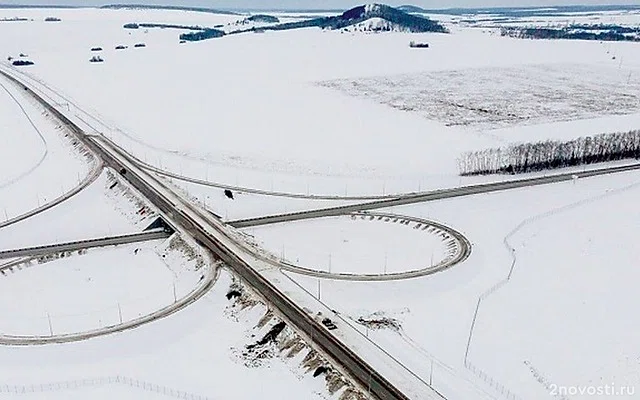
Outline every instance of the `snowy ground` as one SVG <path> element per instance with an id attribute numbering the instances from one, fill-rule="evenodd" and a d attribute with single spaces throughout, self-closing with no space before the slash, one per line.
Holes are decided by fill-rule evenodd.
<path id="1" fill-rule="evenodd" d="M 120 311 L 124 322 L 152 312 L 174 301 L 173 286 L 173 275 L 156 253 L 157 242 L 93 250 L 84 255 L 77 255 L 40 264 L 36 260 L 32 264 L 2 275 L 0 281 L 0 311 L 3 316 L 0 332 L 4 334 L 21 335 L 46 335 L 51 333 L 48 324 L 48 316 L 51 320 L 53 334 L 57 334 L 86 331 L 120 323 Z"/>
<path id="2" fill-rule="evenodd" d="M 122 399 L 139 399 L 174 398 L 178 396 L 160 396 L 154 389 L 162 387 L 201 396 L 214 400 L 227 399 L 279 398 L 289 400 L 330 398 L 326 393 L 324 379 L 301 373 L 298 365 L 306 352 L 285 361 L 276 356 L 268 356 L 263 361 L 263 367 L 247 367 L 242 356 L 237 355 L 246 345 L 254 343 L 265 333 L 264 329 L 251 329 L 263 315 L 264 309 L 257 305 L 244 311 L 233 311 L 225 295 L 231 282 L 229 275 L 223 272 L 215 287 L 205 298 L 171 317 L 127 332 L 75 343 L 52 346 L 17 347 L 1 347 L 0 354 L 1 387 L 5 384 L 24 386 L 27 390 L 52 382 L 61 382 L 60 388 L 33 393 L 19 394 L 23 399 L 65 399 L 74 398 L 113 399 L 115 394 Z M 98 384 L 78 389 L 71 389 L 78 380 L 106 378 L 117 375 L 150 384 L 141 388 L 129 384 L 110 385 Z M 13 399 L 17 395 L 0 389 L 0 398 Z"/>
<path id="3" fill-rule="evenodd" d="M 614 382 L 619 386 L 630 384 L 640 387 L 640 363 L 630 335 L 640 323 L 632 314 L 633 305 L 631 289 L 638 277 L 632 243 L 639 234 L 634 219 L 633 201 L 640 187 L 640 180 L 635 173 L 618 175 L 552 185 L 395 208 L 391 212 L 445 221 L 466 235 L 474 245 L 471 257 L 463 263 L 444 272 L 425 278 L 381 283 L 322 280 L 289 274 L 310 292 L 315 294 L 320 284 L 322 300 L 348 320 L 385 318 L 396 321 L 399 328 L 375 329 L 368 332 L 368 336 L 427 381 L 431 375 L 434 386 L 449 398 L 507 398 L 512 394 L 522 399 L 545 398 L 544 390 L 525 362 L 529 362 L 552 384 L 567 386 L 596 385 Z M 468 359 L 469 368 L 465 368 L 465 351 L 476 306 L 481 295 L 482 301 Z M 494 291 L 490 291 L 508 275 L 512 262 L 511 254 L 505 242 L 514 247 L 517 261 L 512 281 Z M 311 231 L 302 229 L 289 233 L 293 236 L 312 235 Z"/>
<path id="4" fill-rule="evenodd" d="M 223 189 L 204 186 L 172 179 L 171 183 L 186 196 L 190 196 L 196 202 L 204 205 L 211 211 L 225 220 L 233 220 L 263 216 L 263 215 L 285 213 L 310 209 L 332 207 L 354 203 L 356 201 L 332 200 L 320 200 L 279 197 L 233 191 L 234 200 L 226 197 Z"/>
<path id="5" fill-rule="evenodd" d="M 44 204 L 63 194 L 79 184 L 85 177 L 94 164 L 86 156 L 76 149 L 72 141 L 66 136 L 67 132 L 59 127 L 44 110 L 28 97 L 16 86 L 3 79 L 0 89 L 0 105 L 3 117 L 1 121 L 3 132 L 0 150 L 0 170 L 4 172 L 0 178 L 0 220 L 4 221 Z"/>
<path id="6" fill-rule="evenodd" d="M 436 232 L 414 229 L 410 226 L 399 223 L 399 218 L 365 219 L 344 216 L 303 221 L 245 229 L 246 232 L 257 238 L 261 246 L 289 262 L 309 269 L 334 273 L 359 274 L 377 274 L 398 273 L 428 268 L 441 262 L 446 257 L 446 243 Z"/>
<path id="7" fill-rule="evenodd" d="M 42 245 L 140 232 L 153 222 L 154 217 L 153 213 L 139 213 L 140 209 L 125 200 L 125 186 L 118 185 L 112 189 L 108 189 L 114 182 L 112 173 L 103 173 L 99 179 L 82 192 L 63 203 L 43 213 L 8 227 L 0 229 L 0 248 L 9 249 Z"/>
<path id="8" fill-rule="evenodd" d="M 590 12 L 586 13 L 569 13 L 553 16 L 534 16 L 518 18 L 492 14 L 460 17 L 448 17 L 452 20 L 462 21 L 463 25 L 482 27 L 523 26 L 530 27 L 534 26 L 543 27 L 559 27 L 576 24 L 599 25 L 616 24 L 624 26 L 638 26 L 638 22 L 640 11 L 636 11 L 620 12 L 614 11 L 595 13 Z"/>
<path id="9" fill-rule="evenodd" d="M 640 100 L 636 94 L 640 91 L 640 70 L 635 70 L 636 74 L 613 67 L 595 67 L 591 65 L 560 64 L 556 65 L 538 65 L 503 68 L 482 68 L 374 78 L 353 79 L 323 82 L 322 86 L 340 90 L 348 94 L 379 102 L 404 111 L 416 112 L 428 119 L 436 120 L 448 126 L 466 126 L 488 130 L 515 125 L 532 125 L 549 122 L 596 118 L 608 115 L 624 115 L 640 113 Z M 573 80 L 573 76 L 580 76 L 580 80 Z"/>
<path id="10" fill-rule="evenodd" d="M 177 30 L 123 30 L 122 23 L 133 22 L 225 24 L 236 17 L 164 11 L 101 11 L 83 10 L 0 10 L 0 17 L 22 15 L 35 18 L 34 22 L 0 24 L 0 45 L 10 56 L 25 51 L 37 65 L 20 70 L 62 93 L 53 100 L 86 120 L 86 128 L 100 130 L 149 163 L 197 178 L 260 189 L 331 195 L 381 194 L 458 185 L 455 158 L 462 152 L 517 141 L 576 136 L 635 128 L 639 122 L 637 76 L 640 61 L 637 43 L 520 40 L 498 37 L 495 32 L 453 27 L 451 35 L 414 35 L 400 33 L 365 35 L 309 30 L 242 35 L 180 46 Z M 462 232 L 473 242 L 472 256 L 462 264 L 432 277 L 381 283 L 322 280 L 290 273 L 289 295 L 312 312 L 320 307 L 314 295 L 337 312 L 338 335 L 346 341 L 371 339 L 370 346 L 381 346 L 421 379 L 432 384 L 450 399 L 546 399 L 552 385 L 577 386 L 607 384 L 640 386 L 640 364 L 633 335 L 640 323 L 632 312 L 637 260 L 632 250 L 637 236 L 635 201 L 640 180 L 634 172 L 553 185 L 396 208 L 389 212 L 437 220 Z M 32 388 L 48 382 L 67 382 L 55 390 L 23 395 L 27 398 L 68 398 L 84 394 L 92 398 L 157 396 L 129 385 L 93 384 L 73 392 L 65 389 L 86 378 L 127 377 L 213 398 L 246 399 L 270 397 L 297 399 L 330 398 L 323 382 L 301 374 L 299 358 L 283 363 L 279 357 L 269 358 L 265 368 L 247 368 L 242 349 L 265 332 L 254 328 L 265 311 L 258 306 L 239 314 L 229 311 L 225 296 L 232 280 L 224 271 L 212 292 L 180 313 L 129 332 L 69 345 L 26 348 L 0 348 L 0 397 L 14 398 L 2 389 L 4 383 Z M 432 256 L 429 237 L 396 224 L 333 219 L 255 229 L 252 233 L 277 255 L 285 243 L 285 257 L 308 267 L 330 265 L 340 271 L 372 272 L 386 268 L 396 271 Z M 151 217 L 137 205 L 122 206 L 122 194 L 103 176 L 86 191 L 46 213 L 0 231 L 0 244 L 13 247 L 142 230 Z M 527 93 L 553 98 L 552 86 L 557 86 L 554 118 L 531 97 L 515 106 L 517 116 L 532 115 L 537 125 L 508 124 L 502 129 L 471 114 L 470 126 L 446 125 L 452 117 L 402 111 L 384 104 L 390 100 L 358 98 L 319 86 L 318 82 L 393 82 L 398 77 L 420 77 L 420 85 L 435 81 L 436 88 L 454 99 L 473 99 L 473 107 L 501 109 L 505 92 L 515 104 Z M 225 200 L 221 190 L 176 183 L 224 218 L 230 219 L 344 203 L 324 201 L 284 199 L 239 193 L 236 200 Z M 80 296 L 90 294 L 86 276 L 73 268 L 90 259 L 96 280 L 105 270 L 99 266 L 125 249 L 101 250 L 69 260 L 33 266 L 5 278 L 21 281 L 25 290 L 55 296 L 65 285 L 36 292 L 30 283 L 56 279 L 60 270 Z M 42 158 L 42 144 L 6 97 L 1 110 L 13 109 L 11 119 L 2 119 L 23 159 L 2 166 L 2 183 L 25 173 Z M 28 210 L 37 204 L 40 184 L 60 185 L 44 175 L 35 184 L 19 179 L 30 190 L 0 192 L 1 206 L 13 202 Z M 142 273 L 155 264 L 159 283 L 144 288 L 150 293 L 171 281 L 156 259 L 139 267 L 131 257 L 117 267 L 131 278 L 130 285 L 143 282 Z M 73 304 L 79 314 L 130 296 L 114 283 L 121 275 L 104 277 L 112 289 L 101 303 Z M 76 181 L 78 172 L 59 161 L 42 170 Z M 387 359 L 362 350 L 396 377 L 409 373 Z M 399 97 L 423 105 L 424 94 L 414 92 L 409 78 Z M 30 311 L 39 318 L 45 304 L 67 309 L 61 299 L 40 304 L 23 294 L 24 301 L 33 300 Z M 105 64 L 89 64 L 90 46 L 103 45 Z M 144 41 L 147 48 L 116 53 L 113 46 Z M 409 40 L 430 42 L 428 50 L 409 49 Z M 63 19 L 62 23 L 46 24 L 41 19 L 54 13 Z M 5 304 L 17 298 L 10 285 L 3 293 Z M 592 93 L 581 102 L 569 99 L 587 88 Z M 175 263 L 183 257 L 173 252 L 166 256 Z M 531 83 L 524 81 L 534 70 L 538 73 Z M 514 264 L 512 279 L 504 282 Z M 595 79 L 592 71 L 606 71 Z"/>
<path id="11" fill-rule="evenodd" d="M 137 20 L 168 22 L 174 13 L 161 18 L 147 11 L 103 12 L 91 10 L 67 10 L 60 24 L 29 23 L 1 25 L 3 43 L 11 54 L 25 49 L 37 64 L 25 70 L 67 95 L 68 99 L 100 118 L 104 125 L 88 121 L 149 163 L 194 176 L 242 186 L 297 192 L 367 194 L 414 191 L 434 180 L 438 187 L 457 180 L 456 156 L 465 151 L 494 146 L 508 138 L 523 140 L 516 132 L 505 134 L 451 127 L 412 112 L 401 112 L 373 101 L 355 98 L 316 85 L 321 81 L 391 76 L 429 72 L 447 76 L 449 71 L 499 67 L 524 72 L 534 63 L 554 71 L 553 65 L 579 64 L 600 69 L 617 68 L 622 58 L 621 76 L 640 65 L 633 43 L 614 43 L 606 47 L 596 42 L 558 41 L 525 41 L 498 37 L 472 29 L 454 29 L 452 35 L 395 33 L 380 35 L 342 34 L 311 29 L 289 32 L 269 32 L 263 35 L 245 34 L 180 46 L 176 30 L 123 30 L 122 23 Z M 552 126 L 541 128 L 550 135 L 577 136 L 584 134 L 583 128 L 569 124 L 560 130 Z M 145 41 L 147 48 L 116 53 L 107 42 L 114 44 L 126 40 L 130 42 Z M 95 65 L 88 62 L 91 45 L 104 45 L 105 64 Z M 430 50 L 409 49 L 409 40 L 430 42 Z M 582 75 L 572 74 L 570 86 L 585 87 Z M 69 31 L 84 32 L 71 41 Z M 616 117 L 604 116 L 597 121 L 616 121 Z M 627 126 L 638 121 L 637 112 Z M 184 12 L 175 22 L 184 22 Z M 260 70 L 255 70 L 256 60 L 260 60 Z M 455 93 L 458 98 L 464 86 Z"/>

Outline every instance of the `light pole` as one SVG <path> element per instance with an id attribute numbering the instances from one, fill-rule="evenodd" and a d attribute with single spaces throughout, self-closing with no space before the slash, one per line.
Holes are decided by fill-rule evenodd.
<path id="1" fill-rule="evenodd" d="M 387 271 L 387 267 L 388 255 L 386 250 L 385 249 L 384 263 L 383 274 L 385 274 L 386 276 Z"/>

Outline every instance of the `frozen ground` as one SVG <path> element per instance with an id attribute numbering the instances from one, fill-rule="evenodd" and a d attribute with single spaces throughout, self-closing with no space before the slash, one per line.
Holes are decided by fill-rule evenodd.
<path id="1" fill-rule="evenodd" d="M 5 286 L 0 301 L 4 317 L 0 333 L 18 335 L 38 335 L 82 332 L 126 322 L 165 307 L 186 296 L 196 287 L 201 278 L 204 259 L 193 251 L 175 234 L 168 240 L 82 251 L 76 253 L 56 254 L 29 260 L 2 272 L 0 284 Z M 0 230 L 0 239 L 3 249 L 26 247 L 142 231 L 156 216 L 155 212 L 136 198 L 135 193 L 108 169 L 99 179 L 75 197 L 45 212 Z"/>
<path id="2" fill-rule="evenodd" d="M 640 317 L 633 311 L 638 279 L 638 255 L 633 246 L 640 235 L 637 220 L 640 215 L 632 200 L 640 194 L 640 185 L 621 191 L 612 190 L 607 194 L 551 212 L 529 221 L 508 240 L 514 248 L 516 257 L 515 271 L 510 282 L 482 302 L 470 355 L 474 363 L 499 382 L 508 383 L 530 397 L 542 398 L 555 385 L 565 386 L 614 385 L 620 390 L 624 387 L 635 388 L 635 397 L 640 389 L 640 354 L 633 345 L 636 331 L 640 328 Z M 547 380 L 546 385 L 538 382 L 530 366 Z"/>
<path id="3" fill-rule="evenodd" d="M 451 126 L 374 102 L 318 87 L 317 82 L 431 74 L 450 77 L 457 71 L 469 71 L 494 80 L 487 70 L 514 72 L 512 91 L 522 91 L 523 71 L 555 71 L 561 78 L 542 78 L 542 90 L 567 78 L 559 93 L 572 96 L 572 86 L 602 89 L 581 68 L 618 72 L 634 83 L 640 62 L 636 44 L 565 41 L 528 41 L 502 38 L 482 30 L 453 28 L 453 35 L 355 35 L 312 30 L 246 35 L 179 46 L 175 30 L 124 31 L 125 22 L 226 22 L 226 17 L 143 11 L 55 10 L 64 22 L 50 25 L 40 21 L 52 10 L 0 10 L 0 15 L 22 14 L 37 17 L 33 23 L 0 23 L 0 46 L 10 54 L 26 51 L 37 65 L 23 70 L 65 94 L 55 99 L 145 160 L 173 171 L 236 185 L 313 194 L 377 194 L 456 184 L 455 157 L 464 151 L 533 138 L 568 137 L 638 126 L 638 112 L 622 116 L 582 114 L 586 119 L 492 129 Z M 545 388 L 535 379 L 567 386 L 613 381 L 638 386 L 638 357 L 632 332 L 638 331 L 631 284 L 637 280 L 631 248 L 638 233 L 632 223 L 637 189 L 618 190 L 639 181 L 634 173 L 392 209 L 395 213 L 435 219 L 462 231 L 474 244 L 471 258 L 448 271 L 426 278 L 381 283 L 322 280 L 290 274 L 307 292 L 291 283 L 287 293 L 313 312 L 318 306 L 314 294 L 337 312 L 338 335 L 345 340 L 368 337 L 451 399 L 544 398 Z M 35 386 L 52 381 L 75 382 L 84 378 L 125 376 L 215 398 L 327 398 L 324 382 L 301 374 L 298 361 L 282 363 L 279 358 L 268 359 L 267 368 L 247 368 L 241 349 L 265 332 L 253 329 L 265 310 L 253 309 L 241 315 L 226 312 L 230 276 L 223 274 L 210 294 L 176 315 L 129 332 L 69 345 L 26 348 L 0 348 L 0 377 L 9 384 Z M 106 180 L 92 185 L 91 204 L 70 203 L 0 233 L 2 244 L 56 241 L 81 235 L 142 228 L 147 215 L 131 214 L 132 219 L 114 217 L 99 201 Z M 264 202 L 257 196 L 239 195 L 240 202 L 220 205 L 221 190 L 200 191 L 185 185 L 191 194 L 212 205 L 214 212 L 241 216 L 311 205 L 305 201 Z M 403 261 L 421 257 L 424 248 L 407 247 L 389 223 L 374 242 L 376 253 L 392 247 Z M 268 228 L 279 244 L 315 236 L 318 226 L 306 224 Z M 295 256 L 313 261 L 340 236 L 328 228 L 311 249 L 302 241 Z M 398 365 L 364 352 L 395 377 L 407 375 Z M 105 64 L 89 64 L 90 46 L 103 45 Z M 28 394 L 24 398 L 68 398 L 73 392 L 60 391 Z M 115 53 L 112 46 L 146 41 L 147 48 Z M 130 385 L 115 389 L 125 398 L 145 396 Z M 424 52 L 407 47 L 410 40 L 428 41 L 432 47 Z M 93 398 L 110 396 L 103 388 L 92 387 L 81 389 Z M 510 282 L 502 284 L 513 262 L 509 245 L 515 248 L 516 265 Z M 480 304 L 466 363 L 465 354 L 479 298 Z M 633 100 L 621 102 L 616 91 L 610 110 L 623 103 L 635 111 Z M 22 170 L 36 159 L 37 150 L 29 143 L 29 160 L 22 164 Z M 562 119 L 568 119 L 585 106 L 575 103 Z M 16 272 L 30 274 L 54 264 Z M 345 246 L 335 254 L 353 255 Z M 96 117 L 81 114 L 78 104 Z M 573 75 L 559 72 L 568 65 Z M 571 102 L 559 100 L 557 110 Z M 280 271 L 265 271 L 281 279 Z"/>
<path id="4" fill-rule="evenodd" d="M 264 248 L 295 265 L 314 270 L 357 275 L 362 274 L 377 274 L 398 273 L 425 269 L 441 262 L 446 257 L 446 245 L 444 240 L 434 232 L 415 229 L 399 222 L 400 218 L 364 219 L 345 216 L 310 220 L 245 229 L 245 231 L 258 239 L 258 243 Z"/>
<path id="5" fill-rule="evenodd" d="M 96 182 L 77 195 L 63 203 L 43 213 L 13 225 L 0 229 L 0 248 L 9 249 L 58 243 L 91 238 L 96 238 L 136 232 L 140 232 L 152 222 L 154 215 L 147 210 L 127 201 L 128 188 L 121 184 L 109 189 L 114 182 L 112 172 L 103 172 Z"/>
<path id="6" fill-rule="evenodd" d="M 1 87 L 0 92 L 0 106 L 3 111 L 2 129 L 5 133 L 2 137 L 3 142 L 0 148 L 0 163 L 0 167 L 4 172 L 0 187 L 5 187 L 25 176 L 32 172 L 46 156 L 47 152 L 46 142 L 34 128 L 20 108 L 19 104 L 11 97 L 15 93 L 8 87 Z M 12 156 L 20 153 L 20 157 Z"/>
<path id="7" fill-rule="evenodd" d="M 572 24 L 604 25 L 611 24 L 617 24 L 625 26 L 637 26 L 640 18 L 640 12 L 635 11 L 620 12 L 616 11 L 595 13 L 565 13 L 564 15 L 550 16 L 535 16 L 519 18 L 512 18 L 489 14 L 485 15 L 458 17 L 453 17 L 452 20 L 463 20 L 463 25 L 483 27 L 520 26 L 525 26 L 529 27 L 534 26 L 545 27 L 549 26 L 553 27 L 564 26 Z"/>
<path id="8" fill-rule="evenodd" d="M 148 314 L 174 301 L 173 284 L 173 274 L 156 252 L 160 250 L 158 243 L 147 243 L 92 250 L 83 255 L 73 255 L 41 264 L 37 261 L 0 276 L 0 311 L 3 316 L 0 333 L 14 335 L 46 335 L 51 333 L 47 322 L 50 317 L 52 334 L 59 334 L 86 331 L 120 323 L 120 313 L 125 322 L 142 315 Z"/>
<path id="9" fill-rule="evenodd" d="M 72 140 L 67 137 L 67 132 L 54 123 L 44 110 L 29 98 L 16 86 L 3 79 L 0 82 L 0 119 L 3 129 L 2 142 L 0 153 L 0 170 L 4 172 L 0 178 L 0 219 L 3 221 L 19 215 L 50 201 L 68 191 L 79 184 L 89 172 L 95 162 L 76 148 Z"/>
<path id="10" fill-rule="evenodd" d="M 247 367 L 243 358 L 237 354 L 248 344 L 253 343 L 267 331 L 252 328 L 264 314 L 264 308 L 255 306 L 242 311 L 233 311 L 225 295 L 231 283 L 229 275 L 223 272 L 215 287 L 205 298 L 173 316 L 127 332 L 76 343 L 51 346 L 13 347 L 0 347 L 0 362 L 1 384 L 24 385 L 27 389 L 51 382 L 62 382 L 62 388 L 42 392 L 19 394 L 23 399 L 67 399 L 85 395 L 93 399 L 112 399 L 115 395 L 122 400 L 137 399 L 176 398 L 169 396 L 159 397 L 153 388 L 159 386 L 203 396 L 210 400 L 276 398 L 289 400 L 310 399 L 329 399 L 323 377 L 314 379 L 310 374 L 302 374 L 298 365 L 306 352 L 285 361 L 277 356 L 268 356 L 263 361 L 263 367 Z M 151 384 L 140 389 L 127 384 L 90 386 L 77 390 L 64 388 L 65 383 L 72 387 L 77 380 L 104 378 L 117 375 Z M 13 399 L 17 394 L 0 391 L 0 398 Z"/>
<path id="11" fill-rule="evenodd" d="M 625 70 L 621 71 L 617 66 L 603 67 L 590 65 L 558 64 L 554 65 L 533 65 L 505 68 L 481 68 L 406 75 L 321 82 L 322 86 L 340 90 L 348 94 L 379 102 L 400 110 L 416 112 L 428 119 L 436 120 L 447 126 L 465 126 L 487 130 L 516 125 L 531 125 L 551 122 L 595 118 L 608 115 L 624 115 L 640 113 L 640 68 L 633 72 Z"/>
<path id="12" fill-rule="evenodd" d="M 449 398 L 508 398 L 511 394 L 523 399 L 545 398 L 544 390 L 524 361 L 531 363 L 548 381 L 557 385 L 598 385 L 613 381 L 619 386 L 630 384 L 640 386 L 638 356 L 630 334 L 638 329 L 639 321 L 630 313 L 634 306 L 630 290 L 637 279 L 632 243 L 639 234 L 633 222 L 633 201 L 640 187 L 640 180 L 634 172 L 579 181 L 436 202 L 420 205 L 392 208 L 391 212 L 443 221 L 464 233 L 474 246 L 471 257 L 462 264 L 427 278 L 382 283 L 323 280 L 289 274 L 312 294 L 320 289 L 323 302 L 356 325 L 357 319 L 390 320 L 379 329 L 369 329 L 368 336 L 425 380 L 432 376 L 433 385 Z M 476 305 L 482 295 L 482 301 L 466 367 L 465 353 Z M 509 272 L 512 262 L 511 253 L 505 244 L 515 247 L 516 263 L 512 281 L 491 291 Z M 313 235 L 313 231 L 302 229 L 289 234 L 293 236 Z"/>
<path id="13" fill-rule="evenodd" d="M 99 117 L 104 124 L 88 121 L 146 161 L 184 174 L 242 186 L 285 191 L 320 193 L 379 194 L 383 192 L 415 191 L 424 181 L 437 181 L 438 187 L 456 181 L 456 158 L 461 152 L 494 146 L 504 140 L 523 140 L 516 130 L 506 134 L 464 129 L 424 118 L 417 113 L 401 112 L 373 101 L 346 96 L 337 91 L 318 87 L 315 82 L 431 73 L 451 78 L 452 72 L 477 68 L 486 75 L 487 68 L 497 68 L 492 81 L 504 71 L 516 71 L 517 79 L 508 82 L 521 84 L 524 74 L 537 64 L 542 71 L 557 71 L 561 65 L 577 64 L 598 69 L 618 68 L 621 59 L 620 75 L 626 78 L 640 63 L 633 43 L 615 43 L 605 46 L 595 42 L 563 41 L 524 41 L 498 37 L 475 29 L 454 29 L 452 35 L 423 35 L 399 33 L 380 35 L 343 34 L 312 29 L 288 32 L 269 32 L 263 35 L 247 34 L 179 46 L 175 30 L 126 31 L 120 26 L 131 19 L 153 21 L 157 14 L 135 11 L 102 13 L 94 10 L 69 10 L 66 20 L 55 26 L 42 23 L 8 24 L 0 25 L 8 51 L 19 51 L 14 38 L 20 36 L 19 46 L 29 52 L 37 65 L 25 70 L 66 94 L 67 98 Z M 551 125 L 539 128 L 550 136 L 578 136 L 584 134 L 583 127 L 569 123 L 559 129 Z M 147 48 L 115 53 L 106 43 L 125 40 L 147 42 Z M 579 92 L 568 87 L 592 87 L 594 82 L 574 72 L 559 94 Z M 88 63 L 89 47 L 98 42 L 106 48 L 102 65 Z M 410 40 L 430 42 L 431 48 L 423 51 L 407 47 Z M 589 122 L 601 126 L 619 118 L 606 115 Z M 540 79 L 548 86 L 560 80 L 543 75 Z M 625 124 L 633 126 L 638 120 L 636 111 Z M 457 99 L 468 89 L 463 85 L 454 92 Z M 84 35 L 69 35 L 69 31 L 88 32 Z M 564 118 L 578 118 L 563 111 Z M 197 60 L 186 68 L 185 60 Z M 631 74 L 631 82 L 637 82 L 637 74 Z M 260 60 L 260 70 L 256 70 L 255 61 Z M 161 22 L 173 18 L 170 12 Z M 526 89 L 513 87 L 518 94 Z M 85 17 L 92 25 L 80 22 Z"/>

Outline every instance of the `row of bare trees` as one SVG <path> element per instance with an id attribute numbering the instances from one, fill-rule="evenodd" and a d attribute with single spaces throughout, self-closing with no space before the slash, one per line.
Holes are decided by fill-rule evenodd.
<path id="1" fill-rule="evenodd" d="M 626 132 L 605 134 L 583 137 L 568 141 L 549 141 L 512 145 L 505 148 L 495 148 L 472 152 L 464 153 L 458 160 L 459 171 L 462 176 L 502 173 L 512 174 L 523 173 L 596 163 L 635 158 L 640 158 L 640 129 Z"/>

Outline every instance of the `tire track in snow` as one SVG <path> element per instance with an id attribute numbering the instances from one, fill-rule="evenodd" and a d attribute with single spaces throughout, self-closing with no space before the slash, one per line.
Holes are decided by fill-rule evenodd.
<path id="1" fill-rule="evenodd" d="M 29 115 L 23 106 L 9 89 L 1 82 L 0 85 L 3 89 L 11 98 L 15 102 L 36 132 L 40 139 L 44 147 L 44 150 L 40 158 L 31 168 L 19 175 L 13 178 L 11 178 L 3 182 L 0 182 L 0 189 L 3 189 L 9 186 L 26 177 L 32 173 L 40 166 L 41 166 L 48 154 L 48 145 L 46 140 Z"/>

